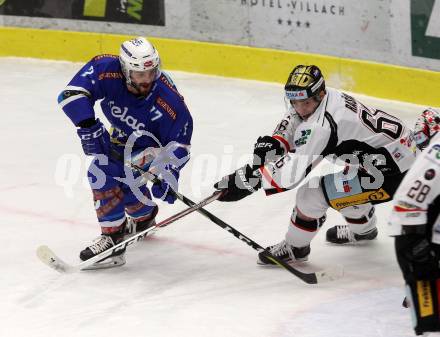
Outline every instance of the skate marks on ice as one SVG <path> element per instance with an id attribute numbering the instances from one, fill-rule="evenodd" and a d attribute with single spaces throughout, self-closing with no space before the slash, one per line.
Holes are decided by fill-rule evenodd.
<path id="1" fill-rule="evenodd" d="M 292 316 L 281 325 L 274 335 L 281 337 L 295 336 L 308 337 L 321 337 L 325 336 L 344 337 L 414 337 L 409 310 L 399 306 L 404 295 L 404 289 L 396 287 L 378 289 L 364 290 L 354 293 L 348 289 L 346 296 L 339 296 L 324 302 L 318 303 L 313 307 L 292 312 Z"/>

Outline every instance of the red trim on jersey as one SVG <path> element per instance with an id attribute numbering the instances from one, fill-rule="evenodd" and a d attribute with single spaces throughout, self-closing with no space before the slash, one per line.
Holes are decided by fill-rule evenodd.
<path id="1" fill-rule="evenodd" d="M 394 205 L 394 211 L 399 212 L 425 212 L 427 211 L 420 208 L 407 208 L 396 205 L 395 207 Z"/>
<path id="2" fill-rule="evenodd" d="M 296 223 L 291 219 L 291 223 L 296 227 L 304 231 L 310 232 L 312 233 L 317 231 L 317 227 L 316 229 L 311 229 L 303 227 Z"/>
<path id="3" fill-rule="evenodd" d="M 284 146 L 287 152 L 291 151 L 290 150 L 290 146 L 287 140 L 282 137 L 278 135 L 274 135 L 274 136 L 271 137 L 275 139 L 276 139 L 281 142 Z"/>
<path id="4" fill-rule="evenodd" d="M 264 166 L 263 166 L 259 168 L 259 169 L 263 177 L 269 182 L 271 186 L 275 188 L 278 193 L 281 192 L 283 192 L 283 189 L 277 185 L 275 181 L 272 178 L 267 170 Z"/>
<path id="5" fill-rule="evenodd" d="M 171 83 L 170 83 L 165 75 L 161 74 L 160 78 L 159 79 L 170 89 L 175 93 L 183 100 L 183 97 Z"/>

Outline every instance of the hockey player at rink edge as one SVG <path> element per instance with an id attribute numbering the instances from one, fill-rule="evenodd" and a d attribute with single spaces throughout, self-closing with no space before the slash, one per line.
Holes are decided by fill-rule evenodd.
<path id="1" fill-rule="evenodd" d="M 263 188 L 267 195 L 281 192 L 295 188 L 324 157 L 346 165 L 344 171 L 317 177 L 312 177 L 309 182 L 300 186 L 297 192 L 296 204 L 288 221 L 288 229 L 283 241 L 267 248 L 271 253 L 287 262 L 306 261 L 311 251 L 310 244 L 325 221 L 327 209 L 331 207 L 342 214 L 346 222 L 327 229 L 326 240 L 337 245 L 375 239 L 378 233 L 374 205 L 391 200 L 399 184 L 414 161 L 416 149 L 412 132 L 397 118 L 382 111 L 368 107 L 349 95 L 332 88 L 327 88 L 321 70 L 315 65 L 298 65 L 290 73 L 285 88 L 286 113 L 271 135 L 259 137 L 254 148 L 253 164 L 245 166 L 216 183 L 214 187 L 225 192 L 219 201 L 237 201 Z M 257 262 L 262 265 L 274 264 L 263 252 L 258 255 Z"/>
<path id="2" fill-rule="evenodd" d="M 406 284 L 406 293 L 405 306 L 409 307 L 412 313 L 413 325 L 417 336 L 429 332 L 440 331 L 440 272 L 439 268 L 440 254 L 440 136 L 440 111 L 430 108 L 423 112 L 416 122 L 415 131 L 415 137 L 418 147 L 423 151 L 418 157 L 416 162 L 406 175 L 394 196 L 392 212 L 389 221 L 390 234 L 395 237 L 395 248 L 398 262 Z"/>
<path id="3" fill-rule="evenodd" d="M 91 187 L 101 234 L 95 241 L 80 252 L 80 260 L 86 260 L 112 247 L 122 241 L 127 234 L 142 231 L 155 224 L 158 207 L 152 197 L 171 203 L 175 202 L 175 196 L 171 192 L 171 187 L 177 191 L 179 172 L 188 160 L 193 126 L 192 118 L 183 98 L 179 93 L 169 75 L 161 71 L 159 53 L 147 39 L 140 37 L 121 43 L 119 56 L 105 54 L 94 57 L 79 70 L 59 96 L 58 103 L 76 127 L 85 155 L 95 156 L 87 173 Z M 123 164 L 127 160 L 147 170 L 154 170 L 162 180 L 152 185 L 151 190 L 144 184 L 139 184 L 136 178 L 140 175 Z M 124 250 L 120 250 L 105 260 L 95 264 L 93 268 L 102 268 L 125 264 Z M 111 126 L 109 133 L 101 121 L 95 117 L 94 104 L 97 100 L 102 100 L 100 104 L 103 113 Z"/>

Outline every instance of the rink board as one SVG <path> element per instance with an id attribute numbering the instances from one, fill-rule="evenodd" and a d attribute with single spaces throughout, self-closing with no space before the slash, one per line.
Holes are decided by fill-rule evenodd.
<path id="1" fill-rule="evenodd" d="M 292 67 L 297 64 L 318 64 L 323 71 L 330 86 L 371 96 L 432 106 L 440 106 L 440 73 L 431 71 L 358 60 L 295 52 L 183 40 L 177 40 L 161 38 L 150 38 L 160 52 L 164 69 L 176 70 L 229 77 L 284 83 Z M 14 56 L 85 62 L 96 54 L 107 53 L 117 54 L 121 42 L 130 36 L 108 34 L 2 27 L 0 31 L 0 56 Z"/>

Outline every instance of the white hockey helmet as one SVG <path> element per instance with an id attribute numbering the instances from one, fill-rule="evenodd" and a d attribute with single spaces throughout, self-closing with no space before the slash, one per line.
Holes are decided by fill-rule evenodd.
<path id="1" fill-rule="evenodd" d="M 125 77 L 128 84 L 131 84 L 130 71 L 137 71 L 139 72 L 151 70 L 155 70 L 158 76 L 159 73 L 160 59 L 158 51 L 155 48 L 145 37 L 138 37 L 131 40 L 126 41 L 121 44 L 119 58 L 123 74 Z"/>

